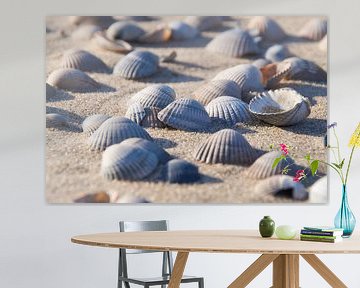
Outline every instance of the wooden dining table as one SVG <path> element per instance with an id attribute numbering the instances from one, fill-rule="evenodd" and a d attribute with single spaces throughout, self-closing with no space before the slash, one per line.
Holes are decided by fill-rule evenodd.
<path id="1" fill-rule="evenodd" d="M 289 240 L 282 240 L 275 238 L 261 238 L 257 230 L 191 230 L 189 231 L 129 232 L 103 233 L 75 236 L 71 238 L 72 243 L 101 247 L 149 250 L 178 252 L 168 288 L 178 288 L 186 265 L 189 254 L 194 252 L 217 253 L 262 254 L 247 269 L 230 284 L 227 288 L 238 288 L 245 287 L 254 279 L 268 266 L 272 263 L 273 267 L 272 288 L 299 288 L 299 255 L 306 260 L 327 282 L 332 287 L 340 288 L 347 287 L 315 254 L 360 254 L 360 235 L 355 235 L 338 243 L 328 243 L 301 241 L 297 239 Z"/>

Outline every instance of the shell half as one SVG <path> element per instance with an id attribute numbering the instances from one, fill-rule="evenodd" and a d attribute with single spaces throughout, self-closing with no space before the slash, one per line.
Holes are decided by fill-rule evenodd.
<path id="1" fill-rule="evenodd" d="M 321 40 L 327 33 L 327 21 L 323 19 L 321 19 L 315 18 L 306 23 L 303 27 L 299 32 L 298 36 L 305 38 L 310 40 L 317 41 Z"/>
<path id="2" fill-rule="evenodd" d="M 102 124 L 104 122 L 110 118 L 112 118 L 110 116 L 101 114 L 95 114 L 85 118 L 82 124 L 82 128 L 83 132 L 88 133 L 86 134 L 91 134 L 97 130 Z"/>
<path id="3" fill-rule="evenodd" d="M 287 37 L 286 33 L 284 31 L 278 23 L 274 20 L 268 17 L 264 16 L 255 16 L 249 21 L 248 26 L 249 29 L 253 29 L 257 31 L 258 35 L 262 37 L 264 40 L 272 42 L 277 42 L 282 40 Z"/>
<path id="4" fill-rule="evenodd" d="M 169 26 L 172 32 L 171 34 L 171 38 L 176 41 L 186 40 L 194 38 L 199 34 L 198 30 L 192 26 L 184 22 L 178 21 L 174 21 L 169 24 Z"/>
<path id="5" fill-rule="evenodd" d="M 92 40 L 95 44 L 97 46 L 105 50 L 106 50 L 118 53 L 124 53 L 124 54 L 128 53 L 133 50 L 133 47 L 127 42 L 123 40 L 112 40 L 107 37 L 104 32 L 100 31 L 94 33 Z"/>
<path id="6" fill-rule="evenodd" d="M 173 159 L 168 162 L 164 167 L 162 173 L 164 180 L 170 183 L 176 183 L 180 184 L 191 183 L 197 182 L 201 177 L 199 170 L 197 166 L 191 163 L 181 159 Z"/>
<path id="7" fill-rule="evenodd" d="M 145 34 L 145 31 L 139 26 L 135 23 L 130 22 L 126 21 L 121 21 L 113 23 L 106 31 L 106 36 L 110 39 L 115 40 L 120 39 L 122 40 L 132 42 L 130 41 L 135 41 L 143 35 Z"/>
<path id="8" fill-rule="evenodd" d="M 285 63 L 290 63 L 291 68 L 285 79 L 290 80 L 296 80 L 303 81 L 314 82 L 327 83 L 327 72 L 315 63 L 311 61 L 296 57 L 292 57 L 284 60 Z"/>
<path id="9" fill-rule="evenodd" d="M 265 58 L 273 62 L 278 62 L 282 61 L 286 58 L 290 57 L 291 54 L 286 46 L 278 44 L 275 44 L 267 49 L 265 53 Z"/>
<path id="10" fill-rule="evenodd" d="M 100 59 L 94 55 L 89 52 L 82 50 L 72 49 L 65 52 L 63 56 L 60 64 L 62 68 L 71 68 L 80 70 L 86 72 L 102 72 L 106 73 L 110 71 L 109 67 Z"/>
<path id="11" fill-rule="evenodd" d="M 204 31 L 211 30 L 218 28 L 222 26 L 222 17 L 220 16 L 187 16 L 184 21 L 188 24 L 194 27 L 200 31 Z"/>

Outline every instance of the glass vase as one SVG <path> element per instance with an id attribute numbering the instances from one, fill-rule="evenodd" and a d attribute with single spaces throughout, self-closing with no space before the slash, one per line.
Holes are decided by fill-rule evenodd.
<path id="1" fill-rule="evenodd" d="M 342 228 L 343 230 L 343 238 L 347 238 L 351 236 L 353 232 L 355 227 L 356 221 L 355 217 L 350 208 L 348 202 L 347 189 L 346 185 L 343 185 L 342 192 L 342 197 L 341 206 L 335 218 L 334 223 L 335 227 L 338 228 Z"/>

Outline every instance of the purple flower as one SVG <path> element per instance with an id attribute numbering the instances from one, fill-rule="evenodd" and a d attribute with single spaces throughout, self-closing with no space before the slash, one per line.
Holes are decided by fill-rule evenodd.
<path id="1" fill-rule="evenodd" d="M 330 124 L 326 127 L 329 129 L 334 128 L 337 126 L 337 122 L 334 122 Z"/>

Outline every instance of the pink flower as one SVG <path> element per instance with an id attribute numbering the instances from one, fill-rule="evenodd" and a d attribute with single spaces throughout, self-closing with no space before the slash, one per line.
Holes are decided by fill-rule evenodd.
<path id="1" fill-rule="evenodd" d="M 288 155 L 288 149 L 286 145 L 287 144 L 282 144 L 284 143 L 280 144 L 279 143 L 282 152 L 283 152 L 284 155 Z"/>
<path id="2" fill-rule="evenodd" d="M 305 171 L 303 170 L 297 170 L 295 177 L 293 179 L 294 182 L 300 182 L 304 177 L 305 179 L 306 174 L 305 176 Z"/>

